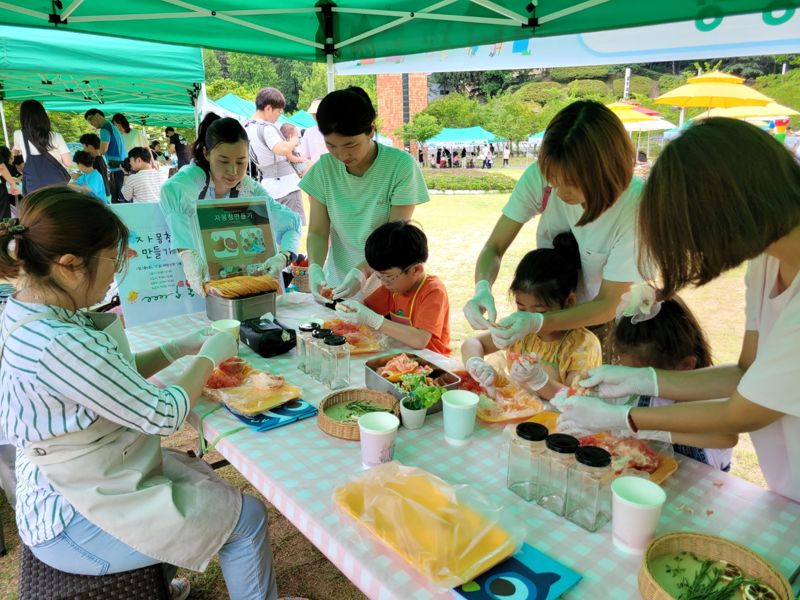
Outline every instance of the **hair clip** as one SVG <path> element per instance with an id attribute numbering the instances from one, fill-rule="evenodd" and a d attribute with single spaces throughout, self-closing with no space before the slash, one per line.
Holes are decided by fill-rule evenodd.
<path id="1" fill-rule="evenodd" d="M 645 282 L 632 285 L 628 292 L 623 294 L 616 311 L 616 317 L 618 322 L 622 317 L 627 317 L 631 318 L 631 323 L 636 324 L 651 319 L 657 315 L 660 311 L 662 302 L 656 300 L 656 292 L 654 288 Z"/>
<path id="2" fill-rule="evenodd" d="M 7 219 L 3 219 L 0 224 L 3 225 L 8 233 L 14 235 L 22 234 L 28 230 L 28 227 L 20 223 L 18 218 L 9 218 Z"/>

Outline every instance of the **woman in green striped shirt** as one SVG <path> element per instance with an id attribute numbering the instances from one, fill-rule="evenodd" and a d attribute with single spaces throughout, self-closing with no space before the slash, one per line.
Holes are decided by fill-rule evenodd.
<path id="1" fill-rule="evenodd" d="M 412 217 L 415 205 L 429 201 L 429 197 L 423 176 L 414 158 L 404 151 L 380 144 L 374 140 L 376 112 L 367 93 L 358 86 L 332 92 L 323 99 L 318 107 L 317 122 L 329 152 L 321 157 L 302 178 L 299 185 L 310 197 L 310 216 L 307 246 L 310 264 L 309 270 L 311 291 L 319 301 L 328 302 L 320 294 L 321 288 L 332 287 L 335 298 L 351 297 L 360 291 L 370 270 L 365 260 L 364 250 L 367 237 L 379 226 L 391 221 L 408 220 Z"/>

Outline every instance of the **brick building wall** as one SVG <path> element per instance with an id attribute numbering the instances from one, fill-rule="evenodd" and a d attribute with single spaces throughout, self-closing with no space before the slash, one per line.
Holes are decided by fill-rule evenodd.
<path id="1" fill-rule="evenodd" d="M 402 138 L 394 135 L 394 131 L 398 129 L 426 107 L 428 102 L 428 88 L 427 75 L 423 73 L 413 73 L 409 74 L 377 74 L 378 115 L 381 121 L 381 133 L 392 139 L 395 147 L 403 148 Z M 416 142 L 411 142 L 411 154 L 417 156 L 417 147 Z"/>

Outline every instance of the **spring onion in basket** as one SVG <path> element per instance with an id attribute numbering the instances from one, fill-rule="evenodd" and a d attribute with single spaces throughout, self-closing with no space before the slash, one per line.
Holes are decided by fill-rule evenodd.
<path id="1" fill-rule="evenodd" d="M 737 576 L 727 581 L 722 578 L 723 570 L 715 566 L 715 561 L 705 560 L 690 583 L 686 578 L 678 586 L 684 590 L 679 597 L 679 600 L 728 600 L 745 584 L 757 583 L 756 581 L 742 576 Z"/>

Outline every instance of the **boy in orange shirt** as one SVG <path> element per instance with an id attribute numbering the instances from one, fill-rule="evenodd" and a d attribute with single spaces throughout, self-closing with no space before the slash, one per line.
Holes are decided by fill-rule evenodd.
<path id="1" fill-rule="evenodd" d="M 427 238 L 420 228 L 403 221 L 393 221 L 378 227 L 367 239 L 365 249 L 366 261 L 383 284 L 364 300 L 364 304 L 351 300 L 340 302 L 336 309 L 346 318 L 377 330 L 415 349 L 426 348 L 445 355 L 450 355 L 449 301 L 445 286 L 436 276 L 426 274 L 424 265 L 428 257 Z"/>

